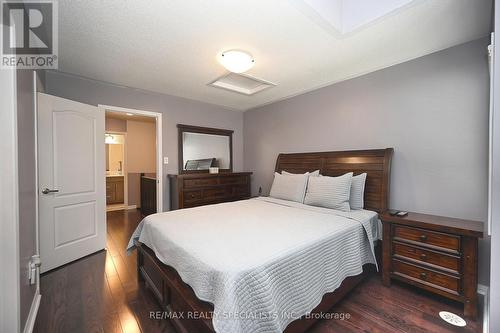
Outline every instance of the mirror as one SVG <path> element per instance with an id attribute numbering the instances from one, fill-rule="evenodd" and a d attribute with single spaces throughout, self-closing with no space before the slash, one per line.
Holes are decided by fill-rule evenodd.
<path id="1" fill-rule="evenodd" d="M 179 134 L 179 173 L 207 172 L 210 167 L 218 167 L 220 172 L 232 172 L 232 135 L 233 131 L 229 130 L 201 127 L 178 124 Z"/>
<path id="2" fill-rule="evenodd" d="M 110 133 L 105 133 L 106 164 L 106 175 L 111 175 L 116 176 L 123 175 L 124 163 L 124 135 L 120 134 Z"/>

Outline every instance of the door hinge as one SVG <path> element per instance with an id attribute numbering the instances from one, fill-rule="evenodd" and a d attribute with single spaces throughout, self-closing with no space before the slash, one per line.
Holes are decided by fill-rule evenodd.
<path id="1" fill-rule="evenodd" d="M 30 260 L 29 264 L 28 273 L 28 278 L 31 285 L 35 284 L 36 283 L 37 275 L 37 270 L 40 266 L 41 264 L 41 260 L 39 255 L 33 255 Z"/>

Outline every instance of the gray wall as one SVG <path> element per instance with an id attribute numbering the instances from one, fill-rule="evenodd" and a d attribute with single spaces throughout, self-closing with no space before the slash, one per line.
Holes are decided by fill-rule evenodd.
<path id="1" fill-rule="evenodd" d="M 500 332 L 500 295 L 500 198 L 500 1 L 496 1 L 495 6 L 495 43 L 496 47 L 495 60 L 494 85 L 495 86 L 494 97 L 495 101 L 494 106 L 493 141 L 493 153 L 492 202 L 492 219 L 491 254 L 490 297 L 490 332 Z"/>
<path id="2" fill-rule="evenodd" d="M 163 113 L 163 155 L 169 157 L 169 164 L 163 166 L 164 189 L 163 194 L 165 211 L 169 208 L 169 201 L 168 180 L 166 176 L 169 173 L 178 173 L 177 127 L 178 123 L 234 130 L 233 139 L 233 169 L 240 172 L 243 168 L 243 113 L 225 109 L 221 107 L 182 98 L 125 87 L 88 79 L 49 70 L 45 75 L 45 91 L 49 94 L 93 105 L 103 104 Z"/>
<path id="3" fill-rule="evenodd" d="M 32 256 L 37 253 L 36 244 L 36 192 L 37 186 L 36 182 L 35 139 L 34 84 L 33 71 L 29 70 L 17 70 L 17 124 L 18 146 L 18 171 L 19 205 L 19 241 L 20 273 L 19 277 L 20 281 L 20 317 L 21 329 L 23 329 L 31 307 L 36 290 L 36 285 L 30 285 L 28 278 L 28 268 L 29 262 Z"/>
<path id="4" fill-rule="evenodd" d="M 271 183 L 276 158 L 279 152 L 301 152 L 394 147 L 395 152 L 392 165 L 390 207 L 406 210 L 486 221 L 487 215 L 488 119 L 489 84 L 486 47 L 489 39 L 481 39 L 366 75 L 266 106 L 244 112 L 244 154 L 245 170 L 254 172 L 252 183 L 253 194 L 260 185 L 267 194 Z M 489 242 L 481 242 L 480 282 L 488 285 L 489 267 Z"/>

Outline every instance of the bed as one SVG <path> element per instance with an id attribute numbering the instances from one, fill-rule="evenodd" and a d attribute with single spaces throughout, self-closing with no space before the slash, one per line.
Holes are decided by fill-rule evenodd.
<path id="1" fill-rule="evenodd" d="M 165 311 L 164 317 L 168 317 L 179 332 L 304 332 L 317 320 L 323 318 L 330 308 L 361 281 L 366 274 L 377 267 L 374 245 L 378 236 L 377 212 L 386 211 L 389 192 L 390 166 L 393 149 L 380 150 L 279 154 L 275 170 L 296 173 L 318 170 L 324 175 L 337 176 L 348 172 L 367 173 L 363 210 L 344 212 L 266 197 L 150 215 L 141 222 L 131 239 L 128 249 L 138 248 L 138 277 L 150 288 Z"/>

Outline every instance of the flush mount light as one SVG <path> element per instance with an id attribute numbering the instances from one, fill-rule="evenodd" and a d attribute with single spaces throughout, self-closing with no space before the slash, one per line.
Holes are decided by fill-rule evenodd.
<path id="1" fill-rule="evenodd" d="M 235 73 L 242 73 L 247 71 L 254 66 L 255 62 L 251 54 L 244 51 L 238 50 L 229 50 L 221 53 L 218 59 L 221 64 L 229 71 Z"/>
<path id="2" fill-rule="evenodd" d="M 134 116 L 134 114 L 132 113 L 126 113 L 127 116 Z"/>

